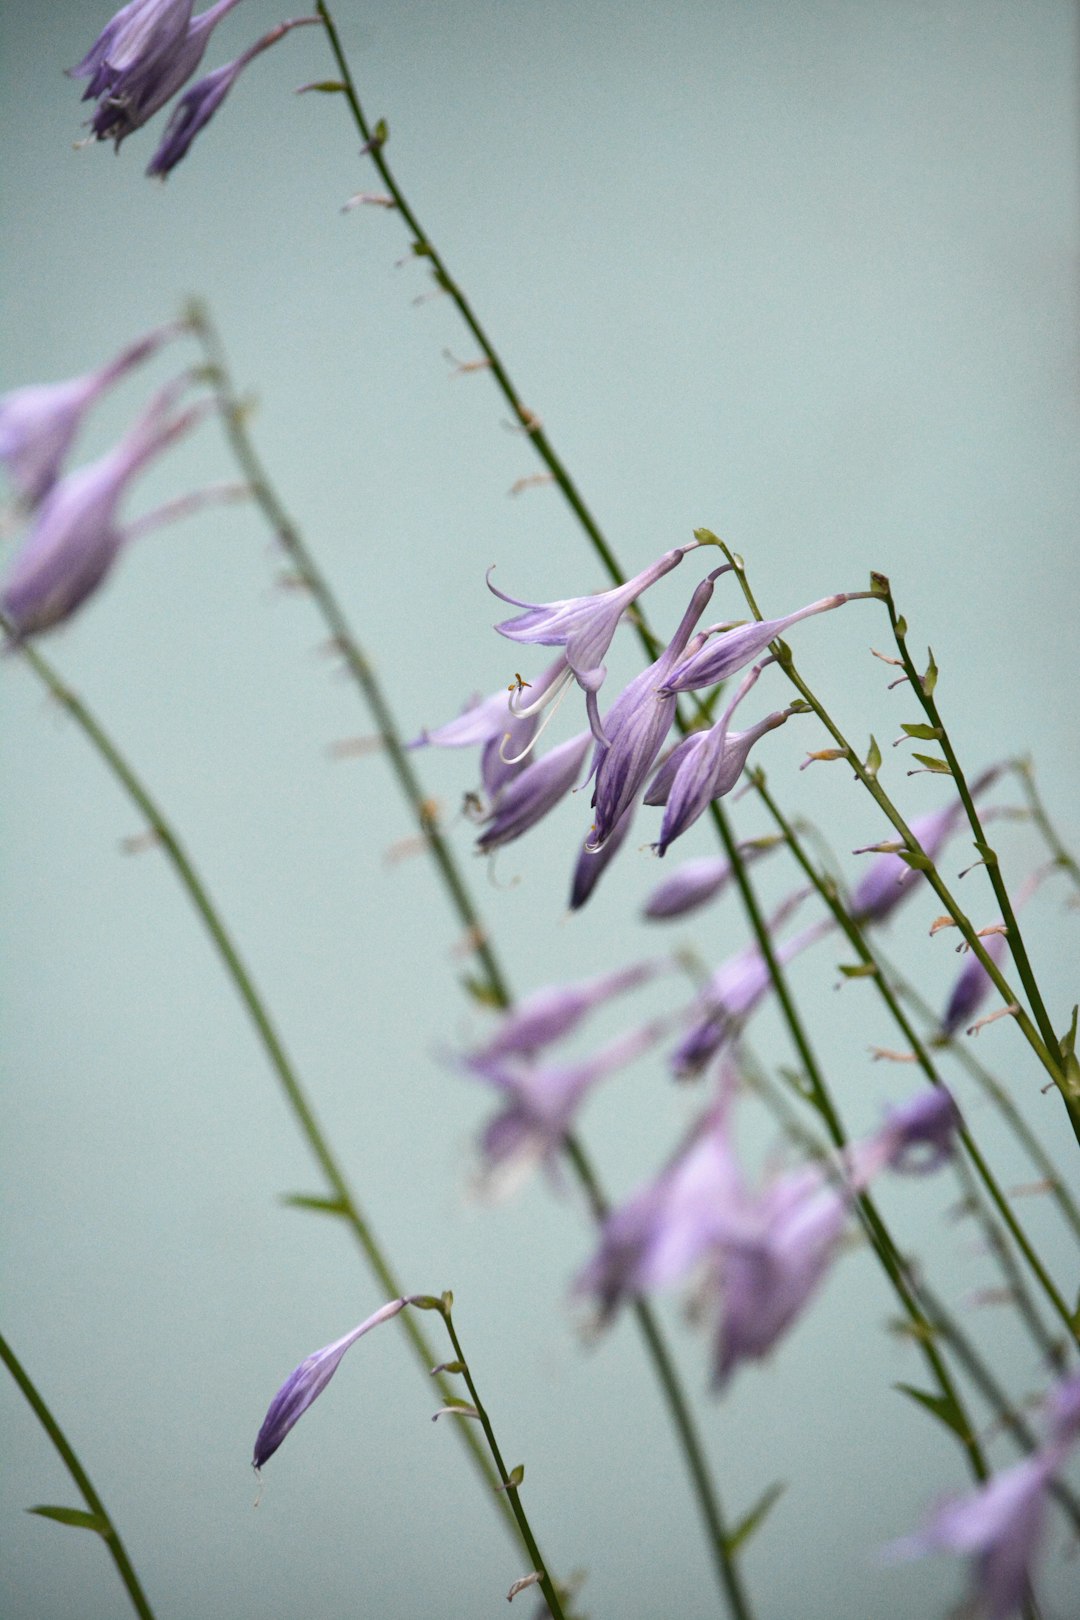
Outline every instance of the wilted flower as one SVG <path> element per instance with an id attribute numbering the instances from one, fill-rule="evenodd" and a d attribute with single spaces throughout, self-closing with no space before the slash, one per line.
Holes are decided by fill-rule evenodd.
<path id="1" fill-rule="evenodd" d="M 37 513 L 34 528 L 16 557 L 0 595 L 0 604 L 19 639 L 48 629 L 70 616 L 104 579 L 128 538 L 154 524 L 154 513 L 125 529 L 118 524 L 117 509 L 130 483 L 143 468 L 203 416 L 211 402 L 204 402 L 171 419 L 168 414 L 180 389 L 188 384 L 186 378 L 163 389 L 119 444 L 100 459 L 67 475 L 53 487 Z"/>
<path id="2" fill-rule="evenodd" d="M 499 598 L 526 611 L 495 626 L 498 633 L 521 643 L 566 647 L 567 679 L 574 677 L 585 692 L 594 735 L 601 736 L 595 695 L 605 677 L 604 659 L 622 615 L 644 591 L 679 564 L 698 542 L 671 550 L 625 584 L 594 595 L 561 600 L 545 604 L 532 604 L 510 597 L 493 585 L 488 571 L 487 586 Z M 550 703 L 557 693 L 551 690 L 542 701 Z M 523 704 L 518 711 L 527 712 Z"/>
<path id="3" fill-rule="evenodd" d="M 218 68 L 197 82 L 180 100 L 168 123 L 164 136 L 146 171 L 148 176 L 164 178 L 186 155 L 196 136 L 211 119 L 246 66 L 259 54 L 280 40 L 292 28 L 322 20 L 317 18 L 301 18 L 282 23 L 270 31 L 233 61 Z"/>
<path id="4" fill-rule="evenodd" d="M 590 1013 L 610 999 L 643 984 L 670 965 L 666 958 L 643 962 L 576 984 L 549 986 L 536 991 L 524 998 L 500 1019 L 499 1028 L 488 1042 L 465 1058 L 466 1064 L 483 1072 L 486 1066 L 513 1057 L 533 1057 L 539 1051 L 572 1033 Z"/>
<path id="5" fill-rule="evenodd" d="M 847 602 L 875 594 L 871 592 L 837 593 L 777 619 L 752 622 L 727 631 L 714 641 L 708 642 L 681 662 L 672 672 L 664 689 L 670 693 L 686 692 L 714 685 L 748 666 L 794 623 L 809 616 L 830 610 Z"/>
<path id="6" fill-rule="evenodd" d="M 51 384 L 30 385 L 0 396 L 0 459 L 25 506 L 37 506 L 55 482 L 87 412 L 107 389 L 184 328 L 175 323 L 159 328 L 136 341 L 105 366 L 86 375 Z"/>
<path id="7" fill-rule="evenodd" d="M 529 764 L 501 788 L 487 820 L 488 824 L 477 840 L 477 850 L 486 853 L 519 837 L 539 822 L 574 786 L 581 772 L 591 741 L 591 733 L 584 732 Z"/>
<path id="8" fill-rule="evenodd" d="M 1029 1591 L 1030 1571 L 1043 1533 L 1048 1485 L 1077 1439 L 1080 1428 L 1080 1377 L 1073 1375 L 1056 1390 L 1050 1404 L 1050 1437 L 1048 1443 L 1015 1466 L 999 1473 L 969 1494 L 943 1503 L 921 1531 L 891 1545 L 886 1555 L 893 1558 L 919 1557 L 934 1551 L 952 1551 L 973 1557 L 974 1594 L 989 1620 L 1006 1620 L 1022 1608 Z"/>
<path id="9" fill-rule="evenodd" d="M 595 787 L 592 801 L 595 813 L 594 828 L 586 846 L 591 850 L 600 849 L 637 795 L 661 749 L 675 715 L 676 697 L 662 693 L 669 673 L 688 646 L 693 630 L 712 595 L 715 580 L 723 570 L 718 568 L 697 586 L 673 639 L 661 656 L 626 687 L 603 719 L 604 742 L 598 742 L 594 757 Z"/>
<path id="10" fill-rule="evenodd" d="M 308 1356 L 290 1375 L 272 1400 L 255 1442 L 252 1467 L 259 1470 L 278 1448 L 297 1421 L 323 1391 L 335 1372 L 346 1351 L 371 1329 L 395 1316 L 406 1306 L 427 1296 L 407 1296 L 390 1301 L 345 1336 Z"/>

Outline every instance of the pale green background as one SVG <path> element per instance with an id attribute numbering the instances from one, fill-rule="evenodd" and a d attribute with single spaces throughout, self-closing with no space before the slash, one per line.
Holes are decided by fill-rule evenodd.
<path id="1" fill-rule="evenodd" d="M 969 763 L 1031 748 L 1066 834 L 1077 838 L 1075 496 L 1077 472 L 1077 20 L 1074 6 L 941 3 L 612 4 L 514 0 L 362 8 L 343 0 L 340 19 L 370 114 L 388 117 L 396 170 L 630 568 L 710 524 L 746 555 L 763 605 L 775 613 L 888 571 L 919 646 L 931 641 L 942 669 L 940 698 Z M 289 1367 L 382 1302 L 340 1232 L 279 1206 L 279 1193 L 318 1187 L 242 1013 L 161 855 L 119 853 L 139 819 L 26 669 L 0 668 L 5 720 L 5 1328 L 116 1514 L 161 1620 L 498 1614 L 524 1561 L 509 1548 L 392 1327 L 364 1343 L 267 1472 L 259 1511 L 246 1459 L 266 1402 Z M 597 1620 L 717 1612 L 692 1509 L 629 1325 L 585 1351 L 566 1308 L 567 1282 L 590 1246 L 576 1198 L 537 1185 L 495 1211 L 468 1202 L 469 1144 L 487 1099 L 439 1058 L 481 1024 L 456 987 L 455 926 L 425 864 L 384 859 L 410 824 L 378 757 L 331 764 L 326 746 L 369 727 L 303 599 L 274 590 L 277 563 L 254 513 L 233 509 L 145 541 L 84 615 L 45 649 L 104 718 L 174 817 L 237 935 L 360 1194 L 410 1289 L 455 1288 L 460 1327 L 554 1568 L 590 1570 L 583 1601 Z M 555 491 L 506 492 L 535 467 L 486 377 L 454 377 L 442 351 L 474 353 L 445 299 L 413 306 L 428 284 L 392 214 L 338 207 L 372 180 L 340 102 L 290 92 L 331 70 L 313 28 L 258 62 L 166 187 L 142 179 L 154 137 L 76 153 L 78 89 L 62 76 L 106 19 L 97 5 L 14 3 L 3 14 L 5 388 L 94 366 L 196 291 L 211 300 L 242 384 L 258 395 L 257 438 L 287 500 L 337 585 L 410 733 L 527 663 L 494 638 L 482 571 L 495 560 L 504 589 L 539 601 L 603 583 Z M 961 1476 L 951 1448 L 890 1386 L 918 1367 L 880 1328 L 893 1306 L 866 1254 L 855 1255 L 769 1367 L 749 1370 L 702 1418 L 733 1515 L 777 1477 L 791 1486 L 745 1566 L 762 1618 L 944 1613 L 962 1578 L 952 1562 L 880 1570 L 875 1552 Z M 630 849 L 584 918 L 563 922 L 567 870 L 588 815 L 580 800 L 487 871 L 455 833 L 518 988 L 585 973 L 657 948 L 634 911 L 661 869 Z M 22 1513 L 74 1494 L 12 1386 L 2 1381 L 5 1466 L 1 1508 L 6 1620 L 102 1620 L 125 1611 L 112 1569 L 97 1542 Z M 870 1066 L 866 1046 L 896 1042 L 859 984 L 835 994 L 837 950 L 828 946 L 794 976 L 853 1130 L 914 1084 L 909 1071 Z M 797 632 L 801 664 L 855 738 L 892 739 L 913 709 L 866 650 L 886 643 L 881 613 L 865 603 Z M 622 1193 L 660 1161 L 697 1103 L 646 1063 L 596 1096 L 583 1124 L 606 1181 Z M 885 832 L 841 767 L 794 768 L 822 734 L 805 720 L 772 738 L 761 755 L 789 807 L 819 820 L 842 853 Z M 993 1279 L 943 1185 L 885 1194 L 900 1235 L 964 1301 Z M 1056 889 L 1030 908 L 1038 965 L 1061 1027 L 1075 998 L 1076 925 Z M 979 1041 L 1065 1155 L 1064 1120 L 1009 1026 Z M 139 487 L 130 512 L 231 470 L 212 426 Z M 957 962 L 920 897 L 892 944 L 938 999 Z M 1039 1388 L 1039 1369 L 1000 1311 L 963 1309 L 1015 1390 Z M 666 934 L 718 961 L 746 938 L 735 902 Z M 280 14 L 253 0 L 220 28 L 207 64 L 226 61 Z M 885 777 L 912 815 L 940 801 L 941 787 L 889 751 Z M 464 755 L 422 761 L 449 814 L 474 777 Z M 145 397 L 143 381 L 117 395 L 82 444 L 100 450 Z M 1068 1292 L 1076 1269 L 1047 1209 L 1023 1206 Z M 696 575 L 690 561 L 649 602 L 661 628 L 674 624 Z M 706 1357 L 670 1311 L 689 1385 L 703 1394 Z M 1075 1563 L 1047 1584 L 1047 1615 L 1074 1614 Z M 1029 831 L 1002 830 L 1012 878 L 1036 858 Z M 764 1017 L 758 1047 L 789 1062 L 780 1026 Z M 981 922 L 994 916 L 976 873 L 963 891 Z M 768 1149 L 768 1126 L 747 1106 L 747 1148 Z M 976 1103 L 970 1116 L 993 1149 L 999 1133 Z M 770 897 L 791 883 L 779 867 L 762 879 Z M 754 712 L 782 701 L 775 676 Z"/>

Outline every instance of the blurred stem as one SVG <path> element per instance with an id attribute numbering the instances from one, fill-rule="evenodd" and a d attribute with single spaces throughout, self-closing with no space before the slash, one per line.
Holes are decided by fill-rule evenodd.
<path id="1" fill-rule="evenodd" d="M 1055 864 L 1067 872 L 1074 886 L 1080 889 L 1080 865 L 1065 846 L 1050 819 L 1036 785 L 1033 761 L 1029 757 L 1013 762 L 1012 769 L 1019 778 L 1028 804 L 1031 817 L 1051 852 Z"/>
<path id="2" fill-rule="evenodd" d="M 519 1533 L 535 1572 L 540 1574 L 539 1583 L 553 1620 L 564 1620 L 559 1594 L 550 1576 L 520 1499 L 519 1488 L 524 1470 L 517 1472 L 516 1479 L 506 1468 L 489 1415 L 481 1399 L 453 1322 L 452 1312 L 453 1296 L 448 1292 L 441 1297 L 440 1308 L 457 1360 L 457 1366 L 472 1398 L 473 1407 L 484 1432 L 500 1483 L 515 1519 Z M 462 1424 L 470 1420 L 463 1416 Z"/>
<path id="3" fill-rule="evenodd" d="M 6 1340 L 0 1335 L 0 1356 L 67 1470 L 91 1514 L 101 1521 L 104 1528 L 97 1532 L 105 1544 L 129 1596 L 133 1608 L 141 1620 L 154 1620 L 154 1615 L 113 1521 L 76 1454 L 41 1395 Z"/>
<path id="4" fill-rule="evenodd" d="M 451 847 L 438 828 L 384 692 L 353 632 L 340 603 L 271 484 L 246 427 L 244 407 L 235 394 L 221 340 L 206 310 L 196 305 L 189 317 L 204 346 L 230 443 L 238 463 L 250 483 L 255 500 L 313 598 L 368 705 L 402 791 L 413 812 L 456 913 L 483 964 L 493 1002 L 505 1010 L 513 1004 L 513 994 Z M 704 1452 L 662 1332 L 650 1308 L 642 1301 L 636 1312 L 639 1329 L 680 1442 L 707 1533 L 714 1564 L 735 1620 L 747 1620 L 749 1609 L 740 1584 L 716 1492 L 710 1478 Z M 568 1134 L 564 1147 L 594 1216 L 601 1220 L 608 1207 L 586 1152 L 578 1140 Z"/>
<path id="5" fill-rule="evenodd" d="M 34 672 L 69 713 L 151 827 L 203 923 L 255 1029 L 289 1109 L 324 1176 L 331 1196 L 315 1207 L 339 1218 L 349 1227 L 386 1298 L 400 1297 L 405 1293 L 348 1184 L 344 1171 L 334 1156 L 272 1018 L 211 897 L 165 814 L 91 711 L 32 646 L 23 641 L 18 650 Z M 426 1377 L 435 1361 L 434 1351 L 412 1313 L 402 1313 L 402 1325 Z M 488 1484 L 496 1483 L 481 1443 L 473 1432 L 463 1428 L 461 1437 Z M 504 1522 L 513 1534 L 513 1520 L 506 1503 L 500 1504 Z M 440 1378 L 440 1393 L 452 1399 L 452 1386 Z M 0 628 L 12 636 L 14 627 L 0 614 Z"/>
<path id="6" fill-rule="evenodd" d="M 797 862 L 838 923 L 863 966 L 873 970 L 868 975 L 930 1084 L 938 1088 L 944 1084 L 926 1046 L 906 1015 L 862 931 L 843 904 L 835 884 L 826 879 L 809 858 L 797 834 L 768 789 L 763 771 L 751 770 L 750 779 Z M 958 1133 L 971 1165 L 1049 1304 L 1063 1324 L 1073 1345 L 1078 1342 L 1078 1329 L 1070 1309 L 1039 1258 L 981 1152 L 965 1125 Z M 1001 1247 L 1002 1239 L 984 1206 L 963 1160 L 956 1163 L 966 1197 L 985 1228 L 992 1247 L 1005 1262 L 1020 1312 L 1044 1354 L 1054 1359 L 1055 1350 L 1024 1288 Z"/>

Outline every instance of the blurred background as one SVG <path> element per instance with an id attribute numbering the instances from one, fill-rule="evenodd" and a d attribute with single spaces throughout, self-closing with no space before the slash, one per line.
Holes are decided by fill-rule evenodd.
<path id="1" fill-rule="evenodd" d="M 934 646 L 942 707 L 967 767 L 1029 751 L 1067 842 L 1080 836 L 1075 707 L 1078 164 L 1077 11 L 1070 3 L 689 3 L 493 0 L 364 7 L 342 0 L 337 15 L 369 117 L 386 117 L 397 176 L 631 573 L 707 524 L 741 552 L 768 615 L 888 573 L 917 649 Z M 159 1617 L 496 1614 L 523 1572 L 394 1326 L 354 1349 L 330 1391 L 267 1469 L 258 1511 L 247 1459 L 267 1402 L 290 1367 L 383 1303 L 343 1230 L 281 1204 L 282 1193 L 323 1191 L 241 1008 L 161 851 L 126 852 L 140 818 L 26 666 L 3 665 L 4 1329 L 110 1505 Z M 469 1195 L 488 1095 L 445 1061 L 489 1026 L 462 991 L 458 930 L 427 862 L 397 850 L 413 829 L 383 759 L 330 754 L 371 725 L 252 507 L 229 507 L 145 538 L 80 617 L 41 647 L 100 716 L 171 815 L 269 1002 L 321 1118 L 407 1289 L 455 1291 L 457 1324 L 553 1569 L 589 1571 L 580 1602 L 594 1617 L 716 1614 L 710 1569 L 679 1460 L 629 1321 L 585 1346 L 567 1292 L 592 1243 L 577 1195 L 536 1181 L 495 1209 Z M 142 177 L 164 119 L 112 151 L 82 148 L 79 86 L 64 77 L 108 19 L 105 6 L 63 0 L 3 9 L 4 389 L 90 370 L 198 293 L 214 311 L 271 475 L 345 604 L 409 736 L 543 661 L 494 637 L 486 567 L 508 593 L 539 602 L 607 584 L 555 488 L 511 489 L 539 467 L 485 374 L 454 374 L 476 352 L 390 211 L 341 204 L 377 184 L 340 99 L 292 92 L 333 72 L 321 32 L 304 29 L 253 65 L 167 184 Z M 882 1568 L 877 1554 L 963 1476 L 949 1439 L 891 1387 L 920 1373 L 913 1351 L 886 1328 L 895 1306 L 868 1254 L 856 1249 L 770 1364 L 744 1371 L 721 1403 L 707 1397 L 707 1345 L 664 1305 L 732 1518 L 777 1479 L 789 1488 L 745 1557 L 760 1616 L 943 1613 L 964 1588 L 955 1560 Z M 460 797 L 477 782 L 471 755 L 418 755 L 518 992 L 686 945 L 712 966 L 747 941 L 736 899 L 666 929 L 639 921 L 643 898 L 680 857 L 710 850 L 705 822 L 658 865 L 647 816 L 583 914 L 566 918 L 569 873 L 589 816 L 580 798 L 490 865 L 473 857 Z M 0 1381 L 7 1464 L 0 1490 L 6 1620 L 123 1614 L 126 1601 L 99 1542 L 22 1511 L 76 1496 L 7 1376 Z M 855 741 L 878 735 L 886 784 L 911 816 L 943 803 L 944 786 L 888 746 L 914 709 L 868 649 L 888 649 L 882 610 L 861 602 L 791 633 L 800 668 Z M 921 1256 L 1018 1398 L 1045 1382 L 1008 1312 L 977 1300 L 995 1276 L 946 1179 L 882 1190 L 902 1248 Z M 869 1046 L 898 1044 L 863 982 L 836 989 L 841 950 L 828 943 L 799 962 L 793 981 L 852 1133 L 917 1086 L 911 1070 L 870 1062 Z M 646 1060 L 596 1093 L 581 1126 L 606 1186 L 621 1197 L 664 1159 L 702 1100 Z M 822 825 L 847 874 L 886 826 L 842 766 L 796 767 L 827 740 L 809 717 L 768 738 L 757 756 L 788 809 Z M 1060 1029 L 1076 998 L 1076 916 L 1058 879 L 1026 911 L 1037 968 Z M 1007 1019 L 977 1042 L 1067 1168 L 1076 1162 L 1065 1118 Z M 888 947 L 939 1006 L 959 965 L 928 893 L 897 918 Z M 139 483 L 125 515 L 234 472 L 213 422 Z M 107 448 L 182 355 L 176 347 L 109 397 L 79 442 L 80 458 Z M 265 0 L 247 0 L 214 34 L 206 66 L 227 62 L 280 16 Z M 1030 1197 L 1021 1210 L 1068 1293 L 1076 1270 L 1052 1208 Z M 1032 1176 L 965 1080 L 956 1084 L 1006 1183 Z M 702 570 L 691 557 L 648 598 L 650 619 L 670 632 Z M 1073 1614 L 1076 1574 L 1053 1524 L 1045 1614 Z M 670 979 L 590 1025 L 581 1052 L 672 995 Z M 1011 883 L 1041 858 L 1031 828 L 1006 822 L 999 839 Z M 750 1160 L 776 1158 L 775 1128 L 749 1101 L 739 1123 Z M 768 1009 L 753 1026 L 754 1049 L 773 1066 L 794 1061 L 782 1027 Z M 976 871 L 961 892 L 978 923 L 997 915 Z M 744 710 L 751 719 L 786 700 L 774 671 Z M 630 638 L 612 656 L 608 696 L 638 667 Z M 795 882 L 778 857 L 759 872 L 769 902 Z M 749 799 L 734 809 L 742 835 L 767 830 Z M 740 616 L 735 587 L 720 586 L 714 616 Z M 961 840 L 944 869 L 970 864 Z"/>

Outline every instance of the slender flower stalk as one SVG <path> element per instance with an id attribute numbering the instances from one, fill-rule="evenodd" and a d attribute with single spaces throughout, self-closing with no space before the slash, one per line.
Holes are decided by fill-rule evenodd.
<path id="1" fill-rule="evenodd" d="M 86 1505 L 86 1514 L 66 1508 L 36 1507 L 30 1511 L 66 1524 L 95 1531 L 102 1539 L 116 1567 L 134 1610 L 141 1620 L 154 1620 L 154 1616 L 119 1533 L 107 1509 L 75 1452 L 37 1388 L 5 1339 L 0 1335 L 0 1356 L 64 1465 Z"/>

